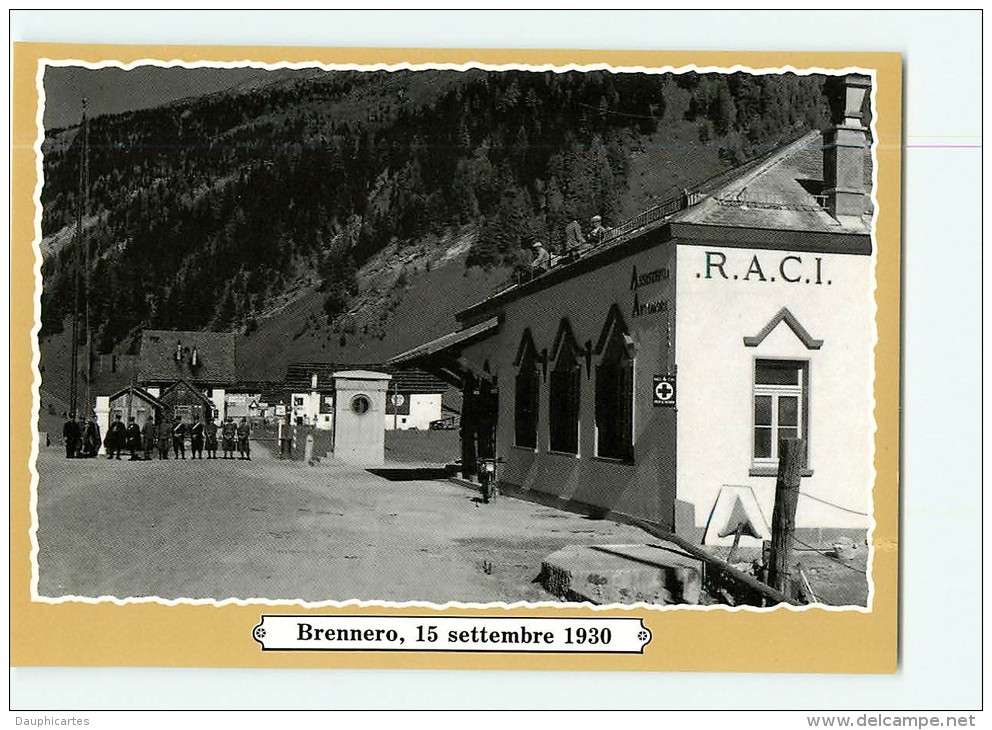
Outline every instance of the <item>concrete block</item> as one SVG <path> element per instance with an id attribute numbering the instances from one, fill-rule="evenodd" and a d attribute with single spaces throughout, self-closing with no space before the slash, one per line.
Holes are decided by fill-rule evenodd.
<path id="1" fill-rule="evenodd" d="M 702 577 L 702 562 L 686 554 L 676 545 L 665 541 L 649 545 L 568 546 L 550 555 L 543 561 L 540 579 L 546 590 L 565 600 L 599 604 L 628 604 L 640 602 L 659 604 L 698 604 L 700 600 Z"/>

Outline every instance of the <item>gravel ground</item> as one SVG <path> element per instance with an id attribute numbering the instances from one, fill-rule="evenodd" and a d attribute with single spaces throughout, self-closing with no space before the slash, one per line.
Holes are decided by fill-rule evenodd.
<path id="1" fill-rule="evenodd" d="M 204 598 L 424 601 L 433 603 L 555 600 L 535 582 L 544 556 L 568 544 L 643 543 L 647 536 L 636 528 L 588 518 L 513 499 L 483 506 L 474 491 L 445 481 L 391 480 L 362 470 L 325 463 L 313 467 L 271 459 L 263 448 L 255 448 L 253 461 L 157 461 L 64 460 L 55 449 L 43 450 L 39 458 L 39 592 L 45 596 Z"/>

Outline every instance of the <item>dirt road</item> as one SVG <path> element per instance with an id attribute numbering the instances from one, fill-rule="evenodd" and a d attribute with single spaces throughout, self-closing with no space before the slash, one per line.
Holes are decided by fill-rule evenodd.
<path id="1" fill-rule="evenodd" d="M 173 598 L 425 601 L 435 603 L 555 600 L 535 582 L 543 558 L 567 544 L 642 543 L 647 536 L 635 528 L 586 518 L 518 500 L 504 499 L 493 505 L 481 505 L 473 491 L 444 481 L 393 481 L 362 470 L 326 463 L 312 467 L 275 460 L 257 447 L 253 461 L 156 461 L 64 460 L 55 449 L 43 450 L 39 458 L 39 592 L 45 596 L 153 596 Z"/>

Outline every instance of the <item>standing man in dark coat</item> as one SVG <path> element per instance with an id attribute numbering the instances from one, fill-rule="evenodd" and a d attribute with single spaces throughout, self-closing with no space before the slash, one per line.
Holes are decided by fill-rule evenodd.
<path id="1" fill-rule="evenodd" d="M 204 433 L 204 424 L 201 420 L 193 424 L 190 429 L 191 455 L 192 459 L 203 459 Z"/>
<path id="2" fill-rule="evenodd" d="M 246 460 L 250 460 L 250 448 L 249 441 L 251 430 L 246 418 L 242 418 L 240 423 L 237 428 L 238 447 L 239 453 L 239 458 Z"/>
<path id="3" fill-rule="evenodd" d="M 108 459 L 113 458 L 120 460 L 122 451 L 124 449 L 127 436 L 127 430 L 123 422 L 121 414 L 116 414 L 113 421 L 109 427 L 107 437 Z"/>
<path id="4" fill-rule="evenodd" d="M 79 424 L 77 423 L 75 412 L 69 415 L 63 427 L 63 436 L 66 452 L 66 459 L 77 458 L 77 454 L 81 437 Z"/>
<path id="5" fill-rule="evenodd" d="M 162 420 L 158 423 L 158 448 L 160 460 L 167 460 L 172 438 L 172 424 L 167 415 L 163 414 Z"/>
<path id="6" fill-rule="evenodd" d="M 94 416 L 88 418 L 83 428 L 82 439 L 82 455 L 86 458 L 95 458 L 97 455 L 102 442 L 99 428 Z"/>
<path id="7" fill-rule="evenodd" d="M 137 425 L 135 416 L 130 416 L 126 431 L 126 444 L 130 454 L 130 461 L 138 460 L 137 452 L 141 450 L 141 428 Z"/>
<path id="8" fill-rule="evenodd" d="M 187 431 L 187 427 L 180 416 L 177 420 L 172 432 L 174 457 L 185 459 L 185 439 Z"/>
<path id="9" fill-rule="evenodd" d="M 235 449 L 235 445 L 237 436 L 237 429 L 232 419 L 229 417 L 225 419 L 222 427 L 223 455 L 223 459 L 233 459 L 233 453 Z"/>
<path id="10" fill-rule="evenodd" d="M 207 455 L 207 459 L 216 459 L 216 453 L 218 445 L 218 439 L 217 437 L 218 427 L 212 416 L 209 416 L 205 428 L 205 444 Z"/>
<path id="11" fill-rule="evenodd" d="M 156 427 L 153 416 L 149 415 L 141 428 L 141 436 L 145 460 L 151 460 L 153 451 L 157 440 Z"/>

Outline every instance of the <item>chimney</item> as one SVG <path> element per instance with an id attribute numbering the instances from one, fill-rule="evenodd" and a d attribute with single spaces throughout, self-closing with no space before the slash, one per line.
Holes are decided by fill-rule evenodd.
<path id="1" fill-rule="evenodd" d="M 859 74 L 848 74 L 832 80 L 830 92 L 834 126 L 824 134 L 824 191 L 827 211 L 844 226 L 860 225 L 862 217 L 866 209 L 865 198 L 867 191 L 864 182 L 864 159 L 868 151 L 867 129 L 862 114 L 865 97 L 871 86 L 870 76 Z"/>
<path id="2" fill-rule="evenodd" d="M 317 384 L 318 376 L 316 372 L 315 372 L 311 374 L 311 387 L 312 391 L 317 389 Z"/>

